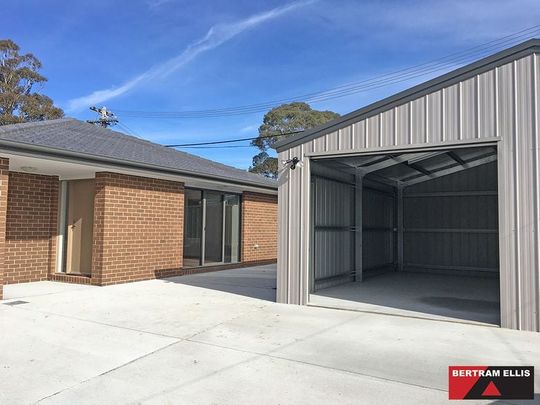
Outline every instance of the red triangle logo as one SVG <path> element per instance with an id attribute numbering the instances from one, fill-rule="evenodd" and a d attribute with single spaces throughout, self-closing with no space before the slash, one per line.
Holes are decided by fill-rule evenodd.
<path id="1" fill-rule="evenodd" d="M 501 396 L 501 394 L 500 392 L 493 382 L 491 381 L 483 392 L 482 395 L 483 396 Z"/>

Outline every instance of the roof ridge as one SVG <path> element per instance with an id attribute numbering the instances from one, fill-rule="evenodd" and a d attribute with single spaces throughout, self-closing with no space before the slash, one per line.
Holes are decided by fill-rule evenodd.
<path id="1" fill-rule="evenodd" d="M 217 166 L 223 167 L 228 169 L 232 169 L 255 176 L 258 178 L 265 177 L 258 174 L 250 172 L 247 170 L 242 169 L 232 166 L 216 161 L 187 152 L 178 150 L 174 148 L 167 147 L 158 143 L 151 141 L 147 139 L 131 135 L 118 131 L 110 129 L 110 131 L 117 135 L 117 136 L 121 136 L 140 143 L 148 144 L 153 147 L 162 148 L 160 149 L 165 150 L 169 153 L 176 153 L 182 155 L 187 155 L 207 162 L 212 165 Z M 87 122 L 75 119 L 71 119 L 74 121 L 85 124 Z"/>
<path id="2" fill-rule="evenodd" d="M 118 136 L 124 137 L 137 142 L 148 144 L 153 147 L 162 148 L 160 149 L 165 150 L 169 153 L 176 153 L 182 155 L 187 155 L 204 161 L 212 165 L 221 167 L 229 169 L 233 169 L 254 176 L 257 178 L 265 178 L 264 176 L 242 169 L 229 165 L 199 156 L 192 153 L 187 152 L 178 150 L 174 148 L 167 147 L 158 143 L 151 141 L 147 139 L 123 133 L 122 132 L 110 129 L 108 130 L 112 132 Z M 72 118 L 70 119 L 82 124 L 86 124 L 86 122 Z M 100 127 L 97 128 L 106 130 Z M 88 123 L 90 125 L 94 125 L 89 123 Z"/>
<path id="3" fill-rule="evenodd" d="M 225 175 L 232 179 L 237 178 L 267 186 L 274 185 L 275 181 L 264 176 L 242 169 L 186 152 L 166 147 L 155 142 L 118 131 L 98 126 L 70 117 L 58 119 L 6 125 L 0 128 L 0 134 L 2 138 L 21 144 L 55 148 L 59 150 L 71 150 L 66 145 L 84 142 L 85 137 L 94 138 L 99 144 L 106 145 L 109 141 L 113 150 L 126 150 L 129 156 L 123 155 L 134 162 L 144 163 L 158 156 L 173 162 L 187 162 L 187 164 L 173 163 L 173 167 L 195 170 L 202 170 L 201 174 L 206 173 L 213 173 L 218 176 Z M 54 146 L 46 141 L 39 140 L 40 134 L 48 134 L 53 135 L 62 140 Z"/>
<path id="4" fill-rule="evenodd" d="M 16 130 L 20 128 L 28 128 L 54 124 L 60 122 L 73 121 L 71 120 L 78 121 L 74 118 L 70 117 L 63 117 L 61 118 L 53 119 L 49 120 L 45 120 L 25 122 L 3 125 L 0 126 L 0 132 L 9 132 L 12 130 Z"/>

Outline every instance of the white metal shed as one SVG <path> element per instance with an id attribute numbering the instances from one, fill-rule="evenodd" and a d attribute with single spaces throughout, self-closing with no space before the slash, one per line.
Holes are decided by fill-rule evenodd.
<path id="1" fill-rule="evenodd" d="M 540 41 L 535 38 L 353 112 L 319 127 L 280 141 L 276 147 L 281 163 L 298 157 L 300 163 L 292 170 L 291 164 L 282 164 L 279 176 L 279 227 L 277 293 L 277 302 L 306 305 L 317 291 L 347 283 L 349 291 L 362 291 L 354 296 L 379 299 L 378 290 L 366 293 L 367 280 L 383 279 L 380 274 L 407 275 L 395 280 L 389 300 L 404 294 L 407 284 L 438 290 L 429 297 L 436 308 L 438 295 L 466 291 L 471 296 L 461 295 L 455 299 L 475 307 L 475 294 L 489 284 L 497 290 L 497 322 L 503 327 L 540 332 L 540 234 L 540 162 L 538 121 L 540 97 Z M 434 282 L 438 276 L 449 278 Z M 426 275 L 416 279 L 414 274 Z"/>

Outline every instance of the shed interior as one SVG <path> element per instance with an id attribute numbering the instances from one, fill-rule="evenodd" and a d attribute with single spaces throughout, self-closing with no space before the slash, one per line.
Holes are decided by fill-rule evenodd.
<path id="1" fill-rule="evenodd" d="M 323 306 L 435 318 L 450 319 L 496 324 L 500 324 L 499 289 L 497 151 L 495 146 L 488 146 L 414 152 L 320 158 L 311 162 L 311 249 L 310 304 Z"/>

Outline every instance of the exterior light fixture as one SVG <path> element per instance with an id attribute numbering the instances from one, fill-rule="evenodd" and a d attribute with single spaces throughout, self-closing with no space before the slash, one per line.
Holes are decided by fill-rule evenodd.
<path id="1" fill-rule="evenodd" d="M 284 161 L 282 163 L 285 165 L 290 165 L 290 169 L 293 170 L 296 168 L 296 167 L 300 162 L 299 158 L 295 156 L 295 157 L 292 158 Z"/>

